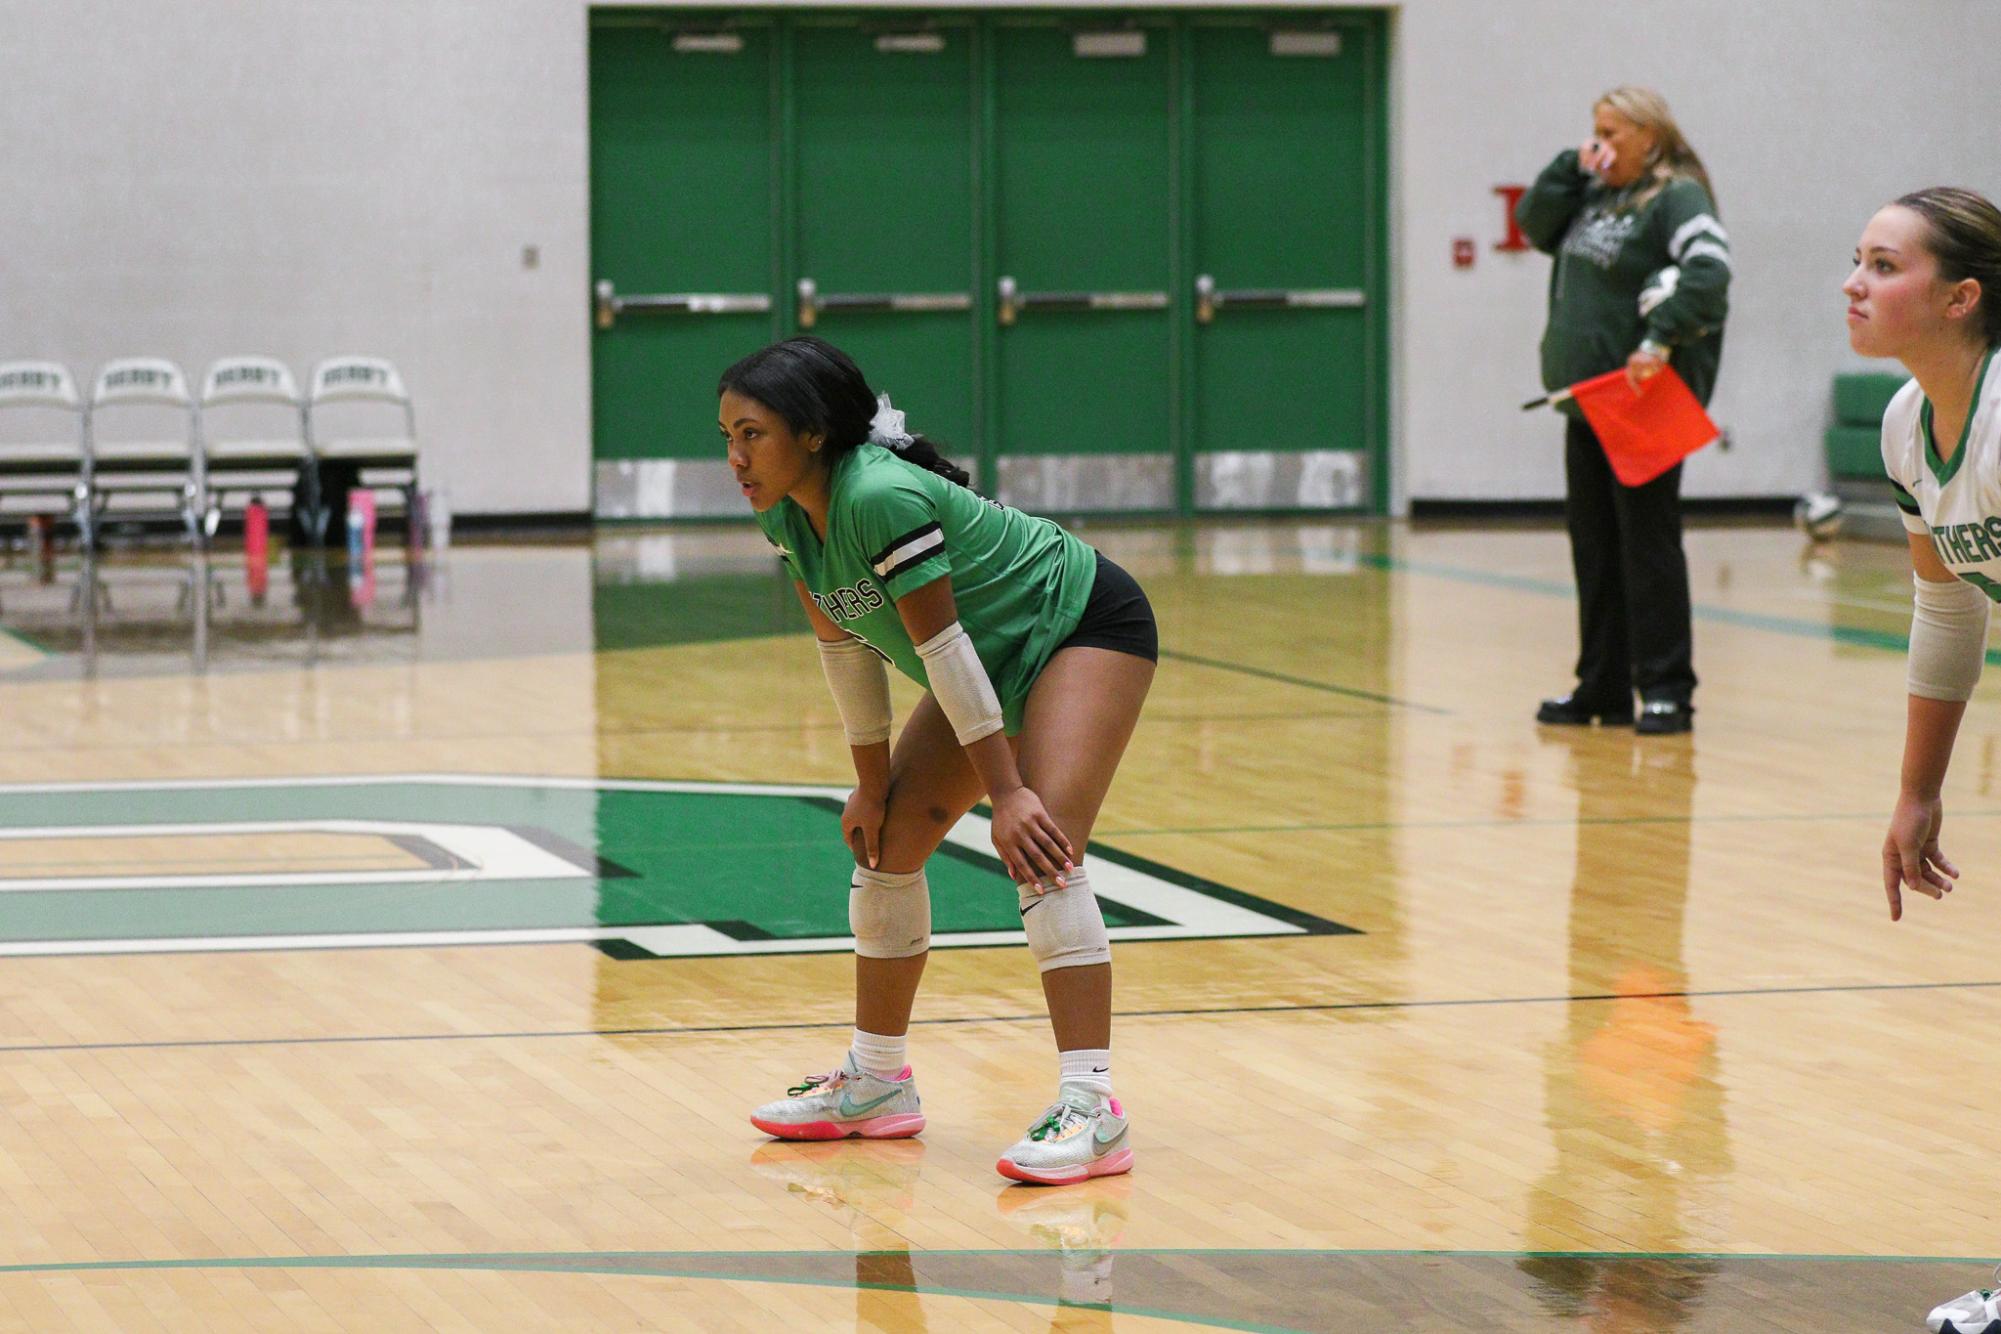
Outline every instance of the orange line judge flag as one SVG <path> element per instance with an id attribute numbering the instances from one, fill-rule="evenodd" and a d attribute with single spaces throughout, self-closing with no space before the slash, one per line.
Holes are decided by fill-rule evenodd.
<path id="1" fill-rule="evenodd" d="M 1601 444 L 1616 478 L 1625 486 L 1636 487 L 1656 479 L 1687 456 L 1718 439 L 1721 433 L 1682 379 L 1667 366 L 1634 389 L 1623 368 L 1590 378 L 1523 405 L 1527 408 L 1560 403 L 1567 398 L 1576 402 Z"/>

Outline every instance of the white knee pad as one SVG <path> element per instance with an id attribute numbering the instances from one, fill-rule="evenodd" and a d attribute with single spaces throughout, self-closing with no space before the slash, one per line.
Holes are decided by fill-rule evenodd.
<path id="1" fill-rule="evenodd" d="M 857 866 L 851 881 L 850 921 L 858 955 L 870 958 L 908 958 L 927 952 L 931 935 L 931 909 L 927 879 L 922 869 L 907 873 L 890 873 Z"/>
<path id="2" fill-rule="evenodd" d="M 1067 887 L 1039 894 L 1031 887 L 1022 887 L 1018 895 L 1027 942 L 1042 971 L 1110 962 L 1110 944 L 1102 913 L 1084 868 L 1079 867 L 1066 875 Z"/>

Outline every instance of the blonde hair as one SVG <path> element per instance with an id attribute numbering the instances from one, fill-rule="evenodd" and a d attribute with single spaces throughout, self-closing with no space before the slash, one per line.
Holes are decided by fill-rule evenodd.
<path id="1" fill-rule="evenodd" d="M 1941 279 L 1951 284 L 1971 278 L 1982 288 L 1978 306 L 1981 339 L 1989 348 L 2001 346 L 2001 209 L 1975 190 L 1949 187 L 1934 187 L 1901 196 L 1893 203 L 1917 213 L 1927 225 L 1926 245 L 1937 264 Z"/>
<path id="2" fill-rule="evenodd" d="M 1715 193 L 1703 163 L 1678 126 L 1665 98 L 1653 89 L 1635 86 L 1621 86 L 1604 93 L 1594 104 L 1594 108 L 1608 107 L 1641 129 L 1652 132 L 1655 137 L 1655 147 L 1645 168 L 1651 182 L 1631 201 L 1631 207 L 1637 208 L 1653 198 L 1671 181 L 1678 178 L 1693 179 L 1709 195 L 1712 208 L 1716 206 Z"/>

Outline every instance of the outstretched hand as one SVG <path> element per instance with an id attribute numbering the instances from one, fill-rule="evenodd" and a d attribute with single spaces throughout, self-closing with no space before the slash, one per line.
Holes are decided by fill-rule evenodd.
<path id="1" fill-rule="evenodd" d="M 1953 889 L 1960 870 L 1943 855 L 1938 841 L 1943 819 L 1941 799 L 1900 795 L 1882 849 L 1884 887 L 1893 923 L 1902 917 L 1902 890 L 1907 889 L 1939 900 Z"/>

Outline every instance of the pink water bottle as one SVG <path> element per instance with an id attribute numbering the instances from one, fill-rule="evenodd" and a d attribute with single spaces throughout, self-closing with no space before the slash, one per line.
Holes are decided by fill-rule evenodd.
<path id="1" fill-rule="evenodd" d="M 267 506 L 259 499 L 252 499 L 245 510 L 243 543 L 247 587 L 254 603 L 261 604 L 268 590 L 268 564 L 269 516 Z"/>

